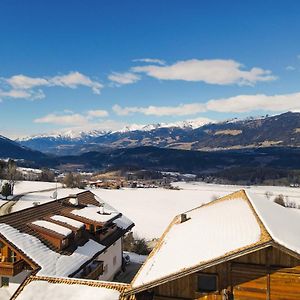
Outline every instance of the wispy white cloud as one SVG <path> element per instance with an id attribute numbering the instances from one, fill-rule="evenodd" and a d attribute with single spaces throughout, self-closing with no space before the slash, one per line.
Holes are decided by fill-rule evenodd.
<path id="1" fill-rule="evenodd" d="M 260 94 L 250 95 L 239 95 L 227 98 L 212 99 L 204 103 L 198 103 L 182 104 L 174 106 L 159 106 L 137 107 L 136 106 L 130 107 L 122 107 L 118 105 L 114 105 L 112 108 L 117 115 L 124 116 L 138 113 L 146 115 L 163 116 L 181 116 L 194 115 L 203 112 L 211 111 L 225 113 L 241 113 L 255 111 L 270 111 L 274 112 L 295 111 L 300 111 L 300 92 L 298 93 L 271 95 Z"/>
<path id="2" fill-rule="evenodd" d="M 287 71 L 293 71 L 297 69 L 293 66 L 290 65 L 285 68 Z"/>
<path id="3" fill-rule="evenodd" d="M 33 121 L 36 123 L 44 123 L 60 125 L 70 125 L 68 126 L 75 125 L 84 125 L 88 123 L 88 122 L 87 118 L 79 114 L 73 114 L 61 115 L 53 114 L 49 114 L 43 117 L 39 118 L 38 118 Z"/>
<path id="4" fill-rule="evenodd" d="M 100 94 L 100 91 L 103 86 L 100 82 L 96 81 L 94 81 L 89 77 L 78 72 L 70 72 L 69 74 L 65 75 L 61 75 L 53 77 L 48 80 L 51 86 L 59 86 L 71 88 L 76 88 L 79 86 L 83 86 L 90 87 L 93 91 L 96 94 Z"/>
<path id="5" fill-rule="evenodd" d="M 63 112 L 59 113 L 52 113 L 34 120 L 35 123 L 40 123 L 51 124 L 67 126 L 86 126 L 90 124 L 91 120 L 93 120 L 107 117 L 109 115 L 107 111 L 105 110 L 90 110 L 84 113 L 78 114 L 80 113 L 74 113 L 73 111 L 69 110 L 64 110 Z"/>
<path id="6" fill-rule="evenodd" d="M 219 112 L 233 112 L 238 113 L 249 112 L 259 110 L 278 112 L 291 111 L 300 111 L 300 92 L 298 93 L 271 95 L 260 94 L 252 95 L 240 95 L 232 97 L 220 99 L 213 100 L 207 101 L 206 106 L 207 110 Z"/>
<path id="7" fill-rule="evenodd" d="M 45 96 L 42 90 L 39 90 L 41 89 L 35 91 L 33 90 L 24 90 L 13 89 L 6 91 L 0 90 L 0 99 L 8 98 L 19 99 L 28 99 L 32 100 L 41 99 L 45 97 Z"/>
<path id="8" fill-rule="evenodd" d="M 206 60 L 190 59 L 192 60 L 179 61 L 171 65 L 163 66 L 151 65 L 132 67 L 133 72 L 148 74 L 146 75 L 162 80 L 175 80 L 192 81 L 196 82 L 201 81 L 210 84 L 227 85 L 231 84 L 246 85 L 253 85 L 257 82 L 262 81 L 271 81 L 277 79 L 272 74 L 270 70 L 265 70 L 261 68 L 254 67 L 249 70 L 243 70 L 243 65 L 240 63 L 233 60 L 226 60 L 218 59 Z"/>
<path id="9" fill-rule="evenodd" d="M 93 118 L 101 118 L 106 117 L 110 114 L 105 110 L 91 110 L 87 112 L 87 116 Z"/>
<path id="10" fill-rule="evenodd" d="M 140 80 L 140 76 L 136 74 L 128 72 L 122 73 L 114 72 L 108 76 L 108 79 L 114 83 L 119 86 L 121 85 L 132 84 Z"/>
<path id="11" fill-rule="evenodd" d="M 179 116 L 193 115 L 205 111 L 205 105 L 201 103 L 194 103 L 190 104 L 181 104 L 177 106 L 159 106 L 137 107 L 122 107 L 118 105 L 114 105 L 112 108 L 114 112 L 118 115 L 123 116 L 132 114 L 136 113 L 140 113 L 145 115 L 164 116 L 170 116 L 174 115 Z"/>
<path id="12" fill-rule="evenodd" d="M 0 96 L 9 98 L 38 99 L 44 98 L 45 96 L 41 88 L 44 87 L 53 87 L 57 86 L 75 89 L 80 86 L 88 87 L 92 89 L 93 93 L 99 94 L 103 86 L 100 82 L 93 80 L 89 77 L 81 73 L 76 71 L 77 72 L 71 72 L 65 75 L 60 75 L 52 77 L 31 77 L 21 74 L 13 76 L 9 78 L 1 78 L 2 85 L 5 84 L 7 89 L 10 86 L 11 90 L 1 92 Z M 38 86 L 40 89 L 36 90 Z"/>
<path id="13" fill-rule="evenodd" d="M 138 59 L 134 59 L 131 61 L 136 62 L 152 63 L 161 65 L 165 65 L 167 63 L 163 60 L 154 58 L 142 58 Z"/>

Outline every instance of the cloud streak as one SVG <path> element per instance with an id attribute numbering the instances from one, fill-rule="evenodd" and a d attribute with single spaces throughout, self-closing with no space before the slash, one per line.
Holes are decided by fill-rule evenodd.
<path id="1" fill-rule="evenodd" d="M 164 65 L 167 63 L 163 60 L 154 58 L 141 58 L 139 59 L 135 59 L 131 61 L 136 62 L 151 63 L 162 65 Z"/>
<path id="2" fill-rule="evenodd" d="M 52 113 L 34 120 L 34 123 L 52 124 L 56 125 L 69 126 L 86 126 L 90 124 L 90 121 L 92 121 L 96 119 L 103 118 L 107 117 L 109 114 L 107 111 L 103 110 L 90 110 L 85 113 L 82 114 L 74 113 L 71 111 L 66 110 L 62 113 Z"/>
<path id="3" fill-rule="evenodd" d="M 265 70 L 261 68 L 254 67 L 249 70 L 244 70 L 242 64 L 233 60 L 226 60 L 218 59 L 206 60 L 190 59 L 192 60 L 179 61 L 171 65 L 161 66 L 154 65 L 138 66 L 132 68 L 131 71 L 138 73 L 143 73 L 151 77 L 162 80 L 179 80 L 195 82 L 204 82 L 208 84 L 227 85 L 233 84 L 244 85 L 253 85 L 258 82 L 271 81 L 277 79 L 272 74 L 270 70 Z"/>
<path id="4" fill-rule="evenodd" d="M 223 113 L 241 113 L 261 110 L 264 111 L 278 112 L 291 111 L 300 111 L 300 92 L 296 93 L 273 95 L 258 94 L 252 95 L 239 95 L 227 98 L 212 99 L 204 103 L 198 103 L 182 104 L 175 106 L 158 106 L 136 107 L 138 106 L 130 107 L 122 107 L 118 105 L 114 105 L 112 108 L 115 113 L 120 116 L 132 115 L 138 113 L 146 115 L 161 116 L 181 116 L 194 115 L 203 112 L 213 111 Z"/>
<path id="5" fill-rule="evenodd" d="M 119 86 L 123 85 L 132 84 L 140 80 L 142 78 L 138 75 L 133 73 L 128 72 L 122 73 L 114 72 L 108 76 L 108 79 L 114 83 L 115 85 Z"/>
<path id="6" fill-rule="evenodd" d="M 81 73 L 76 71 L 77 72 L 69 72 L 68 74 L 51 77 L 31 77 L 21 74 L 13 76 L 9 78 L 2 78 L 1 81 L 5 83 L 7 87 L 11 87 L 11 90 L 5 91 L 0 91 L 0 96 L 9 98 L 38 99 L 44 98 L 45 96 L 41 88 L 46 87 L 61 87 L 74 89 L 80 87 L 78 86 L 83 86 L 91 88 L 94 94 L 100 94 L 101 90 L 103 86 L 100 82 L 93 80 L 89 77 Z M 37 91 L 36 88 L 40 88 Z"/>

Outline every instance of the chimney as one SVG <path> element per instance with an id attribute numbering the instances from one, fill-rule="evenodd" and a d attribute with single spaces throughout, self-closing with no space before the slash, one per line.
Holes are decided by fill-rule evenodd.
<path id="1" fill-rule="evenodd" d="M 77 195 L 69 195 L 69 203 L 75 206 L 78 206 L 79 204 L 78 200 Z"/>
<path id="2" fill-rule="evenodd" d="M 180 215 L 180 223 L 183 223 L 187 221 L 188 219 L 187 214 L 183 213 Z"/>

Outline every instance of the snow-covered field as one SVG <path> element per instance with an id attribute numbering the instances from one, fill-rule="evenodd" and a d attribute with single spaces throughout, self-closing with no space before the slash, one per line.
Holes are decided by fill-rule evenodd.
<path id="1" fill-rule="evenodd" d="M 12 212 L 13 212 L 27 208 L 32 206 L 36 203 L 37 204 L 47 203 L 45 202 L 53 201 L 53 195 L 54 191 L 50 191 L 42 192 L 31 193 L 24 196 L 12 207 Z M 62 198 L 68 196 L 68 195 L 78 193 L 82 191 L 83 190 L 77 189 L 58 188 L 57 193 L 57 198 Z"/>
<path id="2" fill-rule="evenodd" d="M 182 182 L 177 182 L 172 185 L 180 187 L 180 190 L 170 190 L 158 188 L 152 189 L 124 189 L 116 190 L 92 189 L 91 191 L 135 222 L 135 226 L 133 230 L 135 235 L 149 240 L 160 237 L 163 232 L 175 215 L 201 205 L 212 200 L 243 188 L 257 194 L 264 195 L 268 192 L 270 193 L 270 201 L 274 200 L 277 195 L 282 194 L 288 197 L 288 201 L 293 201 L 300 206 L 300 188 L 265 186 L 253 186 L 249 187 L 226 185 L 207 184 L 198 182 L 192 182 L 188 183 Z M 52 200 L 53 191 L 49 192 L 40 192 L 29 194 L 21 198 L 13 208 L 13 212 L 32 206 L 34 202 L 44 203 Z M 64 189 L 62 188 L 58 190 L 58 198 L 61 198 L 81 191 L 77 189 Z M 41 183 L 33 183 L 31 181 L 25 190 L 37 190 L 41 187 L 36 185 Z M 23 192 L 27 183 L 22 183 Z"/>
<path id="3" fill-rule="evenodd" d="M 54 188 L 56 187 L 56 183 L 52 182 L 31 181 L 20 181 L 15 184 L 14 192 L 14 196 L 16 196 L 20 194 L 24 194 L 30 192 L 45 190 Z M 6 203 L 7 201 L 3 199 L 0 198 L 0 206 Z M 62 185 L 58 183 L 57 185 L 60 187 Z M 13 198 L 11 196 L 7 198 L 9 199 Z"/>
<path id="4" fill-rule="evenodd" d="M 181 190 L 151 189 L 131 189 L 111 190 L 93 189 L 92 191 L 105 201 L 135 222 L 135 226 L 133 230 L 135 235 L 148 239 L 159 238 L 174 216 L 188 210 L 243 188 L 257 194 L 263 195 L 267 192 L 272 193 L 269 200 L 273 200 L 277 195 L 282 194 L 288 197 L 289 201 L 294 201 L 300 205 L 300 188 L 279 187 L 267 186 L 258 186 L 248 187 L 224 185 L 208 184 L 197 182 L 186 183 L 184 182 L 177 182 L 172 184 L 181 188 Z"/>

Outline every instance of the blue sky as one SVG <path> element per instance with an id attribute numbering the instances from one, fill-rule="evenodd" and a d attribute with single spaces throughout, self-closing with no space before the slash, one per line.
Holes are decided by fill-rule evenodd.
<path id="1" fill-rule="evenodd" d="M 197 119 L 212 120 L 280 113 L 289 110 L 300 111 L 300 20 L 300 1 L 191 1 L 178 0 L 124 1 L 62 1 L 29 1 L 2 0 L 0 7 L 0 134 L 11 137 L 68 129 L 83 130 L 95 129 L 116 130 L 127 124 L 143 124 Z"/>

